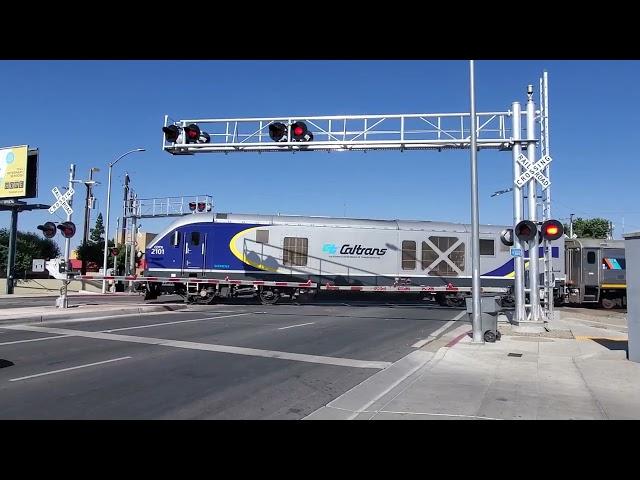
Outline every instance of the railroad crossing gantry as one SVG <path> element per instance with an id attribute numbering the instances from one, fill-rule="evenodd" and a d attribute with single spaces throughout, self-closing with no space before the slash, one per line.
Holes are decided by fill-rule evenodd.
<path id="1" fill-rule="evenodd" d="M 427 150 L 466 149 L 471 147 L 471 113 L 420 113 L 416 114 L 374 115 L 299 116 L 240 118 L 207 118 L 175 120 L 165 114 L 161 149 L 175 155 L 191 155 L 199 153 L 270 152 L 399 150 Z M 549 156 L 548 97 L 547 75 L 544 71 L 544 78 L 540 79 L 541 110 L 536 111 L 532 96 L 532 86 L 528 87 L 527 107 L 521 111 L 519 102 L 513 102 L 511 110 L 504 111 L 476 113 L 477 148 L 512 152 L 514 188 L 514 228 L 523 218 L 523 192 L 528 185 L 530 198 L 528 218 L 537 223 L 537 179 L 533 176 L 523 184 L 515 181 L 529 169 L 521 164 L 534 165 L 539 159 L 534 156 L 540 139 L 535 138 L 535 123 L 539 124 L 543 155 Z M 525 288 L 525 265 L 523 256 L 514 256 L 515 287 L 515 306 L 514 323 L 542 325 L 544 313 L 551 316 L 553 305 L 553 289 L 554 283 L 549 242 L 544 240 L 544 312 L 539 308 L 538 297 L 539 286 L 537 242 L 531 244 L 529 288 Z M 551 219 L 549 180 L 545 188 L 543 220 Z M 521 241 L 512 234 L 515 250 L 523 251 Z M 521 118 L 525 121 L 525 138 L 522 138 Z M 531 303 L 525 304 L 525 291 L 530 293 Z M 550 180 L 548 163 L 545 168 L 544 177 Z"/>

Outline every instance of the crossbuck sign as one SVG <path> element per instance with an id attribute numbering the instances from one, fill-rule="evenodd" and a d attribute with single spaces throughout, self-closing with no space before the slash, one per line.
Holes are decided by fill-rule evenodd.
<path id="1" fill-rule="evenodd" d="M 525 155 L 521 154 L 518 157 L 518 162 L 525 170 L 514 182 L 517 187 L 521 188 L 529 181 L 533 178 L 535 178 L 543 190 L 550 186 L 551 184 L 550 180 L 543 174 L 544 169 L 553 159 L 547 155 L 544 155 L 540 160 L 535 163 L 530 162 Z"/>
<path id="2" fill-rule="evenodd" d="M 71 187 L 63 196 L 60 192 L 56 186 L 52 190 L 53 195 L 57 200 L 48 210 L 50 214 L 53 214 L 58 208 L 62 207 L 69 216 L 74 212 L 67 202 L 73 195 L 75 192 Z"/>

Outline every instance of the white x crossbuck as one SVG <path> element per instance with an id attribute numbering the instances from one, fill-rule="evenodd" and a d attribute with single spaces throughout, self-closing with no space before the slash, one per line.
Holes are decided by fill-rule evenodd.
<path id="1" fill-rule="evenodd" d="M 58 208 L 62 207 L 69 216 L 74 212 L 67 202 L 71 198 L 75 192 L 73 188 L 69 188 L 66 193 L 62 195 L 57 187 L 54 187 L 52 190 L 53 195 L 57 200 L 48 210 L 50 214 L 53 214 Z"/>
<path id="2" fill-rule="evenodd" d="M 519 163 L 525 170 L 514 182 L 517 187 L 521 188 L 533 178 L 540 184 L 543 190 L 550 186 L 551 184 L 550 180 L 543 174 L 544 169 L 553 159 L 547 155 L 544 155 L 540 160 L 535 163 L 529 161 L 525 155 L 520 154 L 517 159 Z"/>

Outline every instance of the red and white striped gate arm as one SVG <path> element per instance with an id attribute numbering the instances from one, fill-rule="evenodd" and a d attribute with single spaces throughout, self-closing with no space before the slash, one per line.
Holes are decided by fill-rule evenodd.
<path id="1" fill-rule="evenodd" d="M 88 275 L 80 275 L 73 278 L 81 280 L 107 280 L 128 281 L 140 283 L 153 282 L 190 283 L 197 283 L 227 285 L 271 286 L 305 288 L 316 288 L 317 284 L 310 281 L 304 282 L 290 282 L 268 281 L 236 280 L 227 278 L 223 279 L 203 278 L 185 278 L 167 277 L 141 276 L 110 276 Z"/>

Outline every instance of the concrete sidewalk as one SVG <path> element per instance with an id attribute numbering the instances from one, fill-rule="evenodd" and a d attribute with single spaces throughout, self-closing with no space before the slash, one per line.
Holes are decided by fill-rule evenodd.
<path id="1" fill-rule="evenodd" d="M 152 305 L 136 304 L 117 304 L 103 305 L 83 305 L 71 306 L 65 309 L 59 309 L 54 306 L 49 306 L 14 308 L 0 310 L 0 326 L 13 324 L 75 319 L 86 318 L 96 318 L 101 317 L 162 312 L 186 309 L 189 306 L 185 304 L 156 304 Z"/>
<path id="2" fill-rule="evenodd" d="M 306 419 L 640 419 L 640 364 L 626 360 L 626 315 L 604 315 L 562 310 L 557 321 L 549 323 L 549 331 L 542 335 L 518 334 L 508 325 L 500 325 L 502 340 L 492 344 L 472 344 L 470 334 L 470 325 L 465 325 L 453 331 L 438 345 L 430 344 L 408 355 L 390 367 L 378 373 L 310 415 Z"/>

